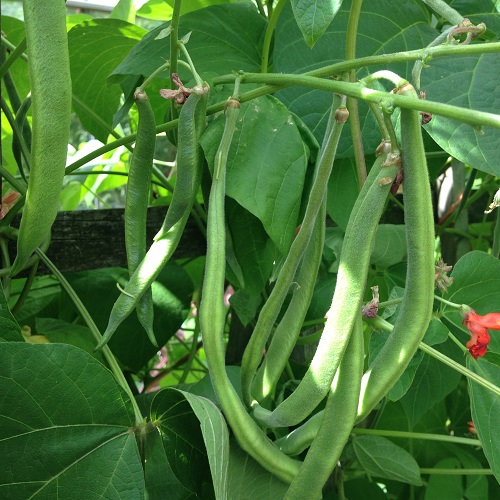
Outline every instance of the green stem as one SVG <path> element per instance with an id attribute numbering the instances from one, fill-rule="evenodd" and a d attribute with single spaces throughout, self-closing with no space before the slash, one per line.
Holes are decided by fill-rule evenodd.
<path id="1" fill-rule="evenodd" d="M 0 166 L 0 176 L 2 177 L 13 187 L 20 193 L 24 196 L 26 194 L 27 190 L 26 184 L 19 181 L 7 170 L 2 166 Z"/>
<path id="2" fill-rule="evenodd" d="M 287 0 L 279 0 L 278 3 L 273 11 L 268 23 L 266 30 L 263 46 L 261 69 L 261 73 L 267 73 L 268 69 L 268 65 L 270 49 L 272 39 L 279 16 Z"/>
<path id="3" fill-rule="evenodd" d="M 280 85 L 297 85 L 349 96 L 369 102 L 378 103 L 383 100 L 394 106 L 419 111 L 424 111 L 449 118 L 478 127 L 490 126 L 496 128 L 500 128 L 500 116 L 496 114 L 467 109 L 442 103 L 418 99 L 403 95 L 399 95 L 368 89 L 358 84 L 329 80 L 307 75 L 283 74 L 263 74 L 247 73 L 244 77 L 244 83 L 268 83 Z"/>
<path id="4" fill-rule="evenodd" d="M 456 25 L 462 22 L 464 19 L 462 15 L 442 0 L 423 0 L 424 3 L 436 13 L 442 17 L 451 24 Z"/>
<path id="5" fill-rule="evenodd" d="M 374 429 L 354 428 L 352 431 L 353 434 L 364 435 L 374 435 L 386 437 L 409 439 L 425 440 L 445 442 L 468 445 L 473 446 L 482 447 L 482 443 L 477 439 L 466 438 L 447 435 L 401 431 Z"/>
<path id="6" fill-rule="evenodd" d="M 439 475 L 494 475 L 494 472 L 490 469 L 450 469 L 428 468 L 420 468 L 420 474 Z"/>
<path id="7" fill-rule="evenodd" d="M 46 255 L 42 250 L 38 249 L 35 251 L 38 256 L 57 279 L 74 304 L 93 335 L 98 344 L 101 341 L 102 337 L 98 328 L 85 306 L 69 283 L 60 271 Z M 143 424 L 144 418 L 132 393 L 124 375 L 111 351 L 108 346 L 103 346 L 102 352 L 116 380 L 129 397 L 134 410 L 136 425 Z"/>
<path id="8" fill-rule="evenodd" d="M 183 42 L 179 41 L 178 45 L 180 49 L 183 53 L 186 58 L 190 68 L 191 72 L 193 75 L 196 81 L 197 85 L 202 86 L 204 82 L 203 81 L 197 72 L 193 62 Z"/>
<path id="9" fill-rule="evenodd" d="M 10 55 L 2 65 L 0 68 L 0 79 L 2 79 L 12 64 L 20 57 L 27 59 L 25 54 L 23 54 L 27 47 L 26 42 L 25 36 L 20 42 L 18 46 L 16 47 L 9 42 L 2 36 L 2 44 L 7 45 L 13 50 Z"/>
<path id="10" fill-rule="evenodd" d="M 366 165 L 363 147 L 361 128 L 359 116 L 358 101 L 348 96 L 347 101 L 347 107 L 349 111 L 350 121 L 350 128 L 353 144 L 358 184 L 359 190 L 364 183 L 367 176 L 366 169 Z M 362 4 L 362 0 L 353 0 L 350 10 L 346 35 L 346 61 L 354 60 L 356 57 L 356 42 L 359 20 Z M 356 72 L 353 68 L 349 73 L 348 80 L 352 83 L 356 82 Z"/>
<path id="11" fill-rule="evenodd" d="M 19 142 L 20 147 L 22 155 L 28 167 L 28 170 L 30 170 L 31 160 L 31 156 L 24 139 L 22 132 L 17 123 L 12 113 L 5 100 L 2 95 L 0 98 L 1 108 L 4 113 L 7 120 L 13 131 L 14 136 L 16 137 Z M 22 169 L 20 166 L 20 172 Z"/>
<path id="12" fill-rule="evenodd" d="M 178 55 L 178 31 L 180 19 L 180 9 L 181 11 L 182 0 L 175 0 L 172 15 L 170 27 L 170 59 L 169 63 L 170 67 L 170 73 L 177 73 Z M 176 87 L 172 80 L 171 84 L 171 88 Z"/>
<path id="13" fill-rule="evenodd" d="M 191 347 L 189 351 L 189 355 L 187 360 L 184 366 L 183 372 L 180 378 L 178 383 L 181 384 L 185 383 L 186 380 L 191 371 L 191 368 L 194 360 L 195 360 L 198 349 L 199 322 L 198 318 L 195 318 L 195 328 L 192 336 L 192 340 Z"/>
<path id="14" fill-rule="evenodd" d="M 500 388 L 455 361 L 424 343 L 422 341 L 419 345 L 419 349 L 468 378 L 489 390 L 495 394 L 500 396 Z M 372 319 L 363 318 L 365 322 L 377 328 L 383 329 L 389 332 L 393 330 L 394 326 L 382 318 L 378 316 Z"/>
<path id="15" fill-rule="evenodd" d="M 256 4 L 260 14 L 265 17 L 266 17 L 266 14 L 263 5 L 262 0 L 256 0 Z"/>
<path id="16" fill-rule="evenodd" d="M 345 61 L 314 70 L 305 74 L 311 76 L 328 76 L 332 74 L 341 74 L 353 68 L 363 67 L 373 65 L 412 61 L 423 59 L 429 60 L 434 57 L 459 56 L 500 52 L 500 42 L 453 46 L 445 45 L 432 48 L 366 57 L 350 61 Z M 66 173 L 70 173 L 98 157 L 123 145 L 129 144 L 135 141 L 136 135 L 132 134 L 118 140 L 108 143 L 76 161 L 66 167 Z M 240 98 L 241 103 L 275 92 L 293 84 L 286 82 L 276 85 L 268 85 L 242 94 Z M 177 127 L 179 121 L 175 119 L 155 127 L 157 134 L 170 131 Z M 227 100 L 223 100 L 208 107 L 206 114 L 210 115 L 223 110 Z M 232 74 L 218 77 L 213 80 L 214 85 L 233 82 L 236 77 Z M 460 120 L 460 113 L 467 110 L 457 107 L 453 118 Z M 474 125 L 483 125 L 480 118 L 474 121 Z M 386 99 L 388 94 L 382 93 L 382 98 Z M 500 128 L 500 123 L 496 123 L 495 127 Z M 371 102 L 378 104 L 375 98 Z"/>

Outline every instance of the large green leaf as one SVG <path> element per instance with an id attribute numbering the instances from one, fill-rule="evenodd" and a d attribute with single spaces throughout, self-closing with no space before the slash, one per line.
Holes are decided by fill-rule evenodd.
<path id="1" fill-rule="evenodd" d="M 159 21 L 164 21 L 172 19 L 173 7 L 175 0 L 148 0 L 137 12 L 138 16 Z M 228 3 L 233 0 L 191 0 L 182 2 L 181 7 L 181 15 L 183 15 L 194 10 L 197 10 L 208 6 L 217 4 Z"/>
<path id="2" fill-rule="evenodd" d="M 325 31 L 335 16 L 342 4 L 342 0 L 291 0 L 294 16 L 307 44 L 312 47 Z"/>
<path id="3" fill-rule="evenodd" d="M 171 262 L 162 271 L 152 287 L 154 308 L 155 313 L 153 326 L 159 345 L 163 345 L 172 337 L 182 324 L 187 314 L 193 289 L 193 285 L 186 272 L 178 265 Z M 128 270 L 121 268 L 106 268 L 70 274 L 66 277 L 90 313 L 101 332 L 105 329 L 108 322 L 110 311 L 120 292 L 117 287 L 118 282 L 123 289 L 129 278 Z M 109 345 L 115 356 L 129 369 L 135 372 L 142 368 L 155 354 L 158 349 L 152 345 L 138 320 L 134 311 L 120 326 L 111 339 Z M 68 303 L 64 307 L 75 307 Z"/>
<path id="4" fill-rule="evenodd" d="M 472 419 L 483 446 L 483 451 L 496 478 L 500 483 L 500 398 L 489 390 L 469 379 L 469 391 L 471 402 Z M 488 362 L 483 359 L 474 360 L 469 357 L 467 363 L 468 368 L 498 387 L 500 387 L 500 367 Z"/>
<path id="5" fill-rule="evenodd" d="M 239 446 L 233 438 L 230 443 L 229 480 L 228 486 L 229 490 L 229 499 L 249 499 L 256 500 L 283 499 L 288 489 L 288 485 L 266 470 L 244 451 Z"/>
<path id="6" fill-rule="evenodd" d="M 409 0 L 405 2 L 395 2 L 388 0 L 372 0 L 363 4 L 359 21 L 357 44 L 357 56 L 360 57 L 423 48 L 440 33 L 430 26 L 431 17 L 423 4 L 418 0 Z M 277 24 L 274 52 L 274 71 L 286 73 L 299 73 L 344 60 L 346 32 L 351 1 L 345 0 L 335 19 L 312 49 L 304 42 L 302 34 L 297 26 L 290 6 L 285 6 Z M 278 96 L 290 109 L 301 117 L 320 142 L 322 141 L 331 103 L 331 95 L 325 92 L 294 87 L 278 92 Z M 366 152 L 373 153 L 380 142 L 380 131 L 364 103 L 360 103 L 360 118 Z M 352 141 L 346 132 L 341 138 L 338 150 L 339 157 L 353 156 Z M 410 79 L 412 64 L 396 63 L 384 67 Z M 365 76 L 366 70 L 358 71 L 358 76 Z M 370 72 L 383 68 L 377 67 L 369 67 Z"/>
<path id="7" fill-rule="evenodd" d="M 460 382 L 461 374 L 450 368 L 434 358 L 428 355 L 423 358 L 416 372 L 412 385 L 401 399 L 401 402 L 404 408 L 408 418 L 410 428 L 413 428 L 418 421 L 430 408 L 443 399 L 455 389 Z M 448 356 L 453 356 L 460 355 L 458 348 L 453 344 L 445 343 L 440 345 L 436 348 Z"/>
<path id="8" fill-rule="evenodd" d="M 370 259 L 372 264 L 382 267 L 388 267 L 403 261 L 406 256 L 406 241 L 405 226 L 403 225 L 387 224 L 380 224 L 377 230 L 373 251 Z"/>
<path id="9" fill-rule="evenodd" d="M 451 275 L 455 281 L 448 290 L 447 300 L 460 304 L 465 304 L 473 308 L 477 313 L 482 315 L 491 312 L 500 311 L 500 261 L 493 256 L 480 251 L 472 251 L 463 256 L 456 264 Z M 455 309 L 446 306 L 444 310 L 447 318 L 460 328 L 465 329 L 461 325 L 463 318 Z M 489 348 L 492 352 L 500 353 L 500 336 L 494 332 L 491 336 Z"/>
<path id="10" fill-rule="evenodd" d="M 476 56 L 462 57 L 458 60 L 454 58 L 439 59 L 431 62 L 430 67 L 423 70 L 422 77 L 422 88 L 426 91 L 428 99 L 475 110 L 490 112 L 499 112 L 500 89 L 498 85 L 498 74 L 500 74 L 500 61 L 497 54 L 484 54 Z M 442 148 L 455 158 L 481 171 L 500 176 L 500 166 L 498 162 L 498 146 L 500 139 L 500 133 L 499 129 L 487 128 L 479 130 L 472 127 L 444 117 L 434 116 L 430 122 L 424 126 L 426 130 L 438 144 Z"/>
<path id="11" fill-rule="evenodd" d="M 66 345 L 9 343 L 3 344 L 0 356 L 0 486 L 1 498 L 77 498 L 86 499 L 113 498 L 141 498 L 144 490 L 144 479 L 134 431 L 134 414 L 131 403 L 108 370 L 81 349 Z"/>
<path id="12" fill-rule="evenodd" d="M 369 474 L 373 476 L 395 480 L 419 486 L 422 484 L 418 465 L 412 456 L 406 451 L 389 440 L 379 436 L 355 436 L 352 441 L 356 456 L 363 469 Z"/>
<path id="13" fill-rule="evenodd" d="M 263 225 L 258 218 L 233 200 L 228 198 L 226 204 L 226 216 L 235 257 L 240 267 L 243 281 L 240 286 L 254 296 L 258 296 L 266 284 L 271 274 L 276 256 L 276 248 L 272 241 L 267 234 Z"/>
<path id="14" fill-rule="evenodd" d="M 164 389 L 155 396 L 151 406 L 151 419 L 158 422 L 160 432 L 166 456 L 174 473 L 183 486 L 193 494 L 203 498 L 213 486 L 216 498 L 227 498 L 227 471 L 229 460 L 229 438 L 226 424 L 222 414 L 210 400 L 182 391 L 174 389 Z"/>
<path id="15" fill-rule="evenodd" d="M 69 31 L 68 37 L 74 100 L 73 105 L 80 118 L 84 127 L 102 142 L 106 143 L 113 121 L 113 117 L 119 106 L 122 89 L 116 85 L 109 85 L 107 81 L 108 76 L 127 54 L 147 32 L 142 28 L 117 19 L 100 19 L 85 22 L 75 26 Z"/>
<path id="16" fill-rule="evenodd" d="M 297 223 L 308 160 L 308 154 L 295 121 L 285 106 L 277 99 L 271 96 L 265 96 L 241 105 L 240 116 L 228 156 L 228 169 L 226 193 L 259 219 L 280 252 L 285 255 L 293 239 Z M 213 165 L 224 127 L 222 116 L 208 127 L 201 140 L 209 165 Z"/>
<path id="17" fill-rule="evenodd" d="M 355 162 L 353 157 L 347 158 L 336 158 L 334 165 L 328 184 L 327 199 L 327 211 L 329 216 L 345 231 L 353 207 L 360 190 L 359 187 Z"/>
<path id="18" fill-rule="evenodd" d="M 200 74 L 209 73 L 225 74 L 235 70 L 254 71 L 260 68 L 263 34 L 266 27 L 266 21 L 257 11 L 252 3 L 236 3 L 234 4 L 216 5 L 187 13 L 180 18 L 179 38 L 192 31 L 187 47 L 196 69 Z M 148 76 L 160 66 L 170 57 L 169 38 L 156 38 L 170 23 L 165 23 L 148 33 L 113 72 L 111 78 L 114 82 L 123 80 L 123 75 Z M 187 81 L 191 78 L 185 68 L 179 67 L 179 75 Z"/>
<path id="19" fill-rule="evenodd" d="M 148 500 L 163 500 L 167 491 L 169 500 L 185 500 L 193 497 L 190 491 L 183 487 L 173 472 L 168 460 L 159 432 L 150 432 L 146 434 L 145 443 L 145 452 L 146 460 L 144 468 L 145 480 L 145 486 Z"/>
<path id="20" fill-rule="evenodd" d="M 0 283 L 0 342 L 23 341 L 21 330 L 19 325 L 11 313 L 5 298 L 1 281 Z"/>
<path id="21" fill-rule="evenodd" d="M 424 500 L 440 500 L 444 498 L 463 498 L 464 492 L 462 477 L 455 475 L 451 475 L 431 474 L 429 480 L 427 488 L 426 488 Z M 447 458 L 436 463 L 435 468 L 438 469 L 457 469 L 461 468 L 461 462 L 456 458 Z"/>

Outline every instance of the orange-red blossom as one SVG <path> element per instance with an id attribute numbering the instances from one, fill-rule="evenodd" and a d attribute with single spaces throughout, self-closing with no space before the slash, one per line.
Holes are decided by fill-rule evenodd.
<path id="1" fill-rule="evenodd" d="M 500 330 L 500 312 L 489 313 L 483 316 L 479 315 L 472 310 L 465 315 L 463 323 L 467 328 L 471 335 L 471 340 L 466 345 L 471 355 L 476 359 L 485 355 L 490 340 L 490 336 L 487 330 Z"/>

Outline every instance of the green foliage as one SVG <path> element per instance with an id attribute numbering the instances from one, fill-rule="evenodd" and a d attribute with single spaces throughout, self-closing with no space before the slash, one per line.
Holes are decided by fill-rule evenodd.
<path id="1" fill-rule="evenodd" d="M 313 485 L 325 498 L 372 499 L 498 498 L 500 494 L 500 323 L 499 215 L 485 213 L 498 189 L 500 29 L 499 3 L 491 0 L 403 1 L 305 0 L 244 2 L 235 0 L 121 0 L 110 15 L 67 14 L 66 23 L 73 96 L 68 164 L 62 189 L 49 161 L 42 176 L 29 163 L 66 149 L 65 139 L 30 143 L 31 130 L 52 131 L 28 104 L 33 67 L 44 69 L 44 84 L 63 73 L 53 73 L 44 51 L 24 46 L 25 21 L 2 15 L 2 51 L 0 59 L 2 130 L 0 241 L 0 498 L 267 499 L 297 498 L 295 484 L 310 485 L 326 466 L 330 478 Z M 38 248 L 21 278 L 10 275 L 19 217 L 27 198 L 12 201 L 12 192 L 29 196 L 32 213 L 47 220 L 43 202 L 50 196 L 64 210 L 122 207 L 139 122 L 132 96 L 139 85 L 147 90 L 156 122 L 145 127 L 149 138 L 156 135 L 151 186 L 138 198 L 139 208 L 126 214 L 130 224 L 151 205 L 169 205 L 180 196 L 190 200 L 165 220 L 183 223 L 153 239 L 131 243 L 152 248 L 161 262 L 180 249 L 158 275 L 144 259 L 131 281 L 126 267 L 101 268 L 100 262 L 87 262 L 83 271 L 62 274 L 44 253 L 48 244 L 59 252 L 57 240 Z M 359 375 L 335 343 L 350 323 L 360 325 L 358 299 L 366 306 L 376 285 L 379 295 L 358 333 Z M 159 347 L 152 345 L 135 313 L 136 294 L 151 284 L 154 312 L 153 328 Z M 208 238 L 209 254 L 175 260 L 190 244 L 183 229 L 189 217 Z M 107 345 L 97 351 L 113 308 L 123 300 L 133 312 L 120 324 Z M 381 154 L 389 156 L 370 192 L 383 213 L 380 221 L 363 185 L 366 172 Z M 460 249 L 450 271 L 436 270 L 432 318 L 428 320 L 432 291 L 431 263 L 446 254 L 447 246 Z M 385 387 L 366 412 L 358 394 L 380 377 Z M 484 355 L 473 359 L 465 344 L 486 336 L 491 336 Z M 356 374 L 334 378 L 333 363 L 318 371 L 316 360 L 333 360 Z M 196 109 L 195 102 L 208 102 L 207 113 L 193 113 L 189 124 L 177 123 L 182 110 Z M 386 197 L 403 148 L 402 187 Z M 452 161 L 464 174 L 453 178 L 450 192 L 441 177 Z M 180 81 L 171 75 L 171 39 L 179 40 L 176 68 Z M 471 309 L 489 321 L 488 328 L 463 320 Z M 270 418 L 281 405 L 294 407 L 289 421 Z M 202 179 L 181 176 L 194 157 Z M 43 103 L 53 104 L 60 94 L 61 85 L 46 92 Z M 418 100 L 404 79 L 427 94 Z M 326 224 L 310 215 L 326 207 Z M 462 16 L 473 23 L 449 31 Z M 299 298 L 314 286 L 312 298 L 302 305 Z M 222 137 L 230 115 L 232 140 Z M 425 274 L 415 272 L 413 264 L 425 261 Z M 70 239 L 80 228 L 74 225 L 63 236 Z M 313 182 L 331 168 L 331 176 L 320 183 Z M 403 309 L 406 322 L 393 332 Z M 265 339 L 254 334 L 266 323 Z M 338 326 L 323 334 L 325 322 Z M 340 312 L 337 298 L 346 292 Z M 316 247 L 313 259 L 303 252 Z M 114 233 L 107 240 L 113 254 Z M 392 356 L 382 356 L 392 344 Z M 241 366 L 226 366 L 226 358 Z M 47 30 L 34 33 L 43 40 Z"/>

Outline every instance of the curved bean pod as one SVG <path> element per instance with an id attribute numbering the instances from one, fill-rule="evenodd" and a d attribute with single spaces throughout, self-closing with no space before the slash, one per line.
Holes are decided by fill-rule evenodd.
<path id="1" fill-rule="evenodd" d="M 45 240 L 49 238 L 52 225 L 56 217 L 65 169 L 69 136 L 72 93 L 66 22 L 66 12 L 65 3 L 61 0 L 48 0 L 44 2 L 37 0 L 24 0 L 23 5 L 27 45 L 29 58 L 30 81 L 32 96 L 32 161 L 25 206 L 22 216 L 17 247 L 17 255 L 12 268 L 12 276 L 21 271 L 36 248 Z"/>
<path id="2" fill-rule="evenodd" d="M 199 144 L 199 134 L 193 133 L 193 127 L 198 130 L 203 130 L 205 126 L 207 100 L 206 95 L 193 93 L 188 98 L 181 110 L 177 135 L 178 139 L 177 166 L 177 175 L 173 195 L 164 221 L 160 230 L 155 239 L 159 239 L 169 231 L 182 217 L 186 211 L 190 211 L 198 192 L 201 178 L 203 159 L 203 153 Z"/>
<path id="3" fill-rule="evenodd" d="M 226 109 L 226 124 L 218 151 L 216 155 L 208 209 L 206 266 L 200 310 L 200 324 L 208 365 L 214 388 L 226 418 L 233 431 L 240 446 L 263 466 L 285 481 L 290 482 L 298 471 L 299 463 L 279 451 L 268 439 L 245 409 L 243 404 L 230 381 L 225 370 L 225 358 L 224 329 L 226 317 L 224 303 L 225 257 L 225 218 L 224 209 L 226 166 L 227 156 L 239 113 L 239 102 L 231 98 Z"/>
<path id="4" fill-rule="evenodd" d="M 322 488 L 337 464 L 346 443 L 350 435 L 355 422 L 359 397 L 361 379 L 364 365 L 364 345 L 363 326 L 360 313 L 358 311 L 355 321 L 347 350 L 339 366 L 338 373 L 333 382 L 317 435 L 312 443 L 299 472 L 292 482 L 284 499 L 296 500 L 322 498 Z"/>
<path id="5" fill-rule="evenodd" d="M 258 370 L 252 385 L 252 394 L 257 401 L 261 401 L 270 394 L 275 387 L 299 336 L 303 322 L 308 310 L 314 290 L 319 267 L 321 263 L 325 234 L 326 203 L 324 201 L 316 220 L 312 235 L 304 254 L 296 281 L 296 287 L 291 300 L 284 315 L 276 329 L 263 361 Z"/>
<path id="6" fill-rule="evenodd" d="M 344 124 L 347 119 L 347 112 L 346 108 L 340 108 L 340 97 L 335 95 L 329 122 L 322 150 L 318 158 L 315 173 L 315 178 L 309 196 L 309 200 L 301 227 L 292 244 L 290 250 L 273 289 L 268 299 L 262 308 L 252 335 L 243 355 L 241 373 L 241 380 L 243 397 L 246 404 L 251 406 L 253 399 L 251 392 L 251 386 L 256 372 L 262 359 L 262 355 L 267 341 L 296 273 L 306 247 L 310 239 L 317 216 L 326 194 L 326 188 L 333 165 L 337 147 Z"/>
<path id="7" fill-rule="evenodd" d="M 168 231 L 160 230 L 144 258 L 140 263 L 131 277 L 125 288 L 116 301 L 111 312 L 107 327 L 102 339 L 96 348 L 96 350 L 106 344 L 123 320 L 132 312 L 143 295 L 150 287 L 173 254 L 178 245 L 189 217 L 194 198 L 187 207 L 186 211 L 176 223 L 172 225 Z M 206 123 L 206 105 L 208 98 L 206 93 L 202 92 L 198 94 L 191 94 L 184 106 L 191 105 L 187 108 L 182 108 L 179 120 L 179 127 L 182 126 L 183 136 L 179 135 L 179 142 L 178 151 L 179 155 L 184 145 L 184 139 L 191 145 L 191 136 L 196 136 L 197 149 L 188 148 L 192 152 L 190 170 L 198 180 L 198 188 L 201 176 L 196 172 L 201 171 L 204 159 L 199 140 Z"/>
<path id="8" fill-rule="evenodd" d="M 384 208 L 386 198 L 393 181 L 400 169 L 400 161 L 397 155 L 390 156 L 380 155 L 377 159 L 358 198 L 348 223 L 342 249 L 336 286 L 326 324 L 315 355 L 304 377 L 294 392 L 271 412 L 254 403 L 254 416 L 267 425 L 274 427 L 284 427 L 298 424 L 310 415 L 327 394 L 337 369 L 347 346 L 355 319 L 360 310 L 364 292 L 372 247 L 379 220 Z"/>
<path id="9" fill-rule="evenodd" d="M 156 126 L 154 113 L 146 92 L 138 89 L 134 94 L 134 98 L 138 111 L 138 119 L 137 136 L 129 170 L 125 208 L 125 242 L 129 273 L 131 277 L 146 254 L 147 247 L 146 238 L 147 212 L 149 196 L 151 189 L 152 167 L 156 142 Z M 138 302 L 136 307 L 138 319 L 146 331 L 149 338 L 153 345 L 158 346 L 153 329 L 153 317 L 154 313 L 152 291 L 149 287 Z"/>
<path id="10" fill-rule="evenodd" d="M 430 186 L 421 129 L 421 119 L 418 111 L 401 107 L 401 146 L 404 176 L 404 207 L 407 247 L 407 269 L 405 290 L 399 313 L 391 335 L 363 377 L 361 394 L 358 411 L 358 420 L 364 419 L 386 394 L 403 372 L 410 361 L 425 333 L 432 315 L 434 283 L 434 222 Z M 398 89 L 398 94 L 418 99 L 416 92 L 409 83 Z"/>

